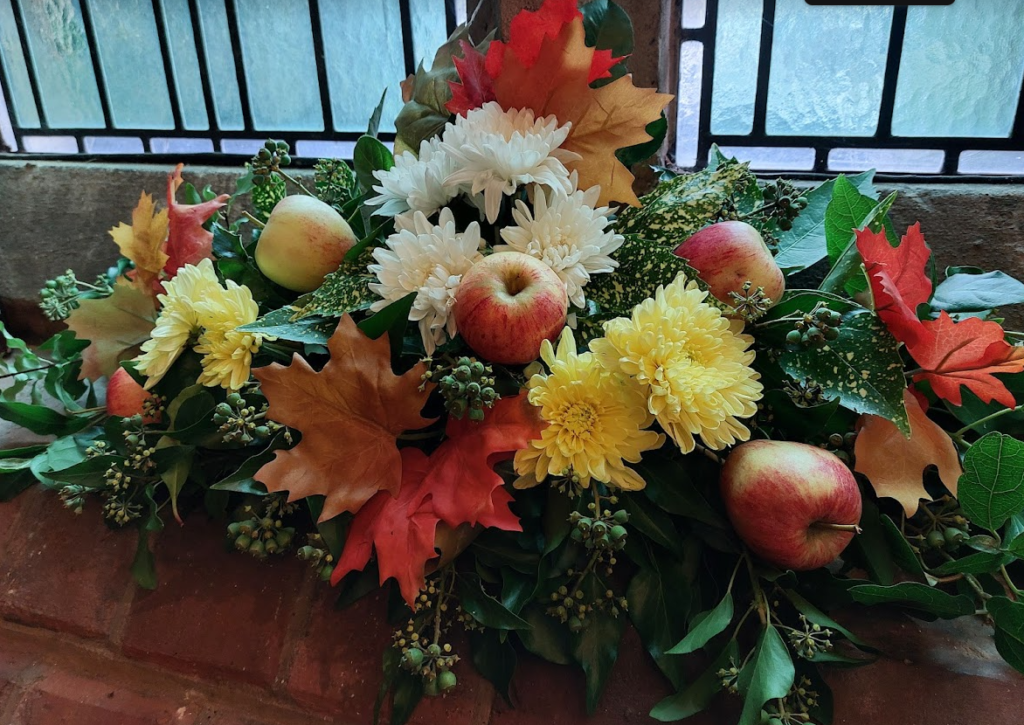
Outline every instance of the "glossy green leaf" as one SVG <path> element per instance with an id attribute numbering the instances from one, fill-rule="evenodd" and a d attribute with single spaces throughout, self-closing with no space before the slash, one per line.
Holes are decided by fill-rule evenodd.
<path id="1" fill-rule="evenodd" d="M 626 623 L 626 616 L 613 617 L 603 610 L 597 610 L 587 616 L 586 624 L 581 631 L 570 636 L 573 657 L 583 668 L 586 680 L 586 707 L 589 714 L 593 713 L 596 709 L 603 691 L 617 658 L 619 645 Z M 591 596 L 603 593 L 605 587 L 598 581 L 592 588 Z M 597 579 L 592 575 L 591 580 Z"/>
<path id="2" fill-rule="evenodd" d="M 987 602 L 987 609 L 992 616 L 995 624 L 995 644 L 1000 655 L 1012 666 L 1020 672 L 1024 674 L 1024 603 L 1011 601 L 1003 597 L 995 597 Z"/>
<path id="3" fill-rule="evenodd" d="M 66 416 L 48 407 L 15 401 L 8 402 L 0 401 L 0 418 L 25 428 L 38 435 L 66 435 L 80 430 L 90 424 L 89 416 L 84 415 L 72 416 Z"/>
<path id="4" fill-rule="evenodd" d="M 481 624 L 488 628 L 507 630 L 518 630 L 529 629 L 531 625 L 526 621 L 506 608 L 500 601 L 484 592 L 477 578 L 469 576 L 459 577 L 457 590 L 461 606 L 469 614 Z"/>
<path id="5" fill-rule="evenodd" d="M 970 615 L 975 611 L 972 599 L 964 595 L 953 595 L 941 590 L 916 582 L 901 582 L 890 586 L 867 584 L 852 586 L 849 591 L 855 601 L 865 604 L 895 603 L 946 619 Z"/>
<path id="6" fill-rule="evenodd" d="M 1011 559 L 1009 555 L 1001 553 L 977 552 L 960 558 L 944 562 L 929 571 L 933 576 L 946 576 L 959 573 L 978 574 L 993 572 Z"/>
<path id="7" fill-rule="evenodd" d="M 724 631 L 733 619 L 734 613 L 734 605 L 732 595 L 727 591 L 722 600 L 712 609 L 705 612 L 680 642 L 668 650 L 668 654 L 680 655 L 694 652 L 702 648 L 716 636 Z"/>
<path id="8" fill-rule="evenodd" d="M 666 698 L 657 704 L 649 713 L 651 718 L 664 722 L 671 722 L 684 719 L 701 712 L 706 709 L 714 697 L 721 689 L 721 678 L 717 673 L 722 669 L 739 660 L 739 647 L 735 640 L 731 640 L 700 676 L 676 694 Z"/>
<path id="9" fill-rule="evenodd" d="M 157 449 L 154 453 L 153 458 L 156 464 L 158 475 L 167 488 L 174 517 L 180 522 L 181 520 L 178 510 L 178 497 L 189 477 L 195 453 L 195 447 L 178 445 L 168 437 L 164 435 L 157 444 Z"/>
<path id="10" fill-rule="evenodd" d="M 760 712 L 763 705 L 770 700 L 785 697 L 794 683 L 795 670 L 789 651 L 783 639 L 775 627 L 769 624 L 762 632 L 752 658 L 743 668 L 738 683 L 744 698 L 743 706 L 738 725 L 757 725 L 760 721 Z"/>
<path id="11" fill-rule="evenodd" d="M 517 630 L 516 633 L 528 651 L 552 663 L 563 665 L 571 665 L 573 661 L 567 628 L 545 612 L 542 605 L 532 605 L 523 610 L 523 618 L 531 625 L 529 629 Z"/>
<path id="12" fill-rule="evenodd" d="M 511 703 L 510 687 L 517 663 L 517 657 L 515 649 L 509 640 L 501 638 L 500 633 L 492 630 L 485 631 L 471 635 L 471 646 L 473 663 L 479 673 L 492 683 L 496 690 L 506 702 Z"/>
<path id="13" fill-rule="evenodd" d="M 963 465 L 964 471 L 958 482 L 958 496 L 965 514 L 973 523 L 995 532 L 1011 515 L 1024 510 L 1024 442 L 995 431 L 984 436 L 971 446 L 964 457 Z"/>
<path id="14" fill-rule="evenodd" d="M 237 328 L 243 331 L 256 332 L 275 337 L 279 340 L 308 344 L 325 344 L 337 327 L 338 321 L 334 318 L 324 318 L 314 315 L 295 320 L 297 314 L 302 314 L 302 308 L 288 306 L 265 314 L 253 323 Z"/>
<path id="15" fill-rule="evenodd" d="M 633 577 L 626 593 L 629 617 L 639 634 L 647 650 L 662 671 L 677 688 L 685 681 L 686 674 L 681 659 L 666 656 L 669 649 L 685 632 L 687 615 L 690 609 L 692 594 L 689 583 L 690 578 L 683 563 L 652 551 L 651 568 L 641 568 Z"/>
<path id="16" fill-rule="evenodd" d="M 960 273 L 951 275 L 936 287 L 930 304 L 933 309 L 954 313 L 982 312 L 1005 306 L 1024 303 L 1024 283 L 1000 271 L 975 274 Z"/>
<path id="17" fill-rule="evenodd" d="M 374 171 L 391 169 L 394 165 L 394 159 L 391 151 L 373 136 L 363 135 L 357 140 L 353 154 L 353 163 L 356 176 L 360 184 L 364 190 L 369 190 L 378 183 L 373 175 Z"/>
<path id="18" fill-rule="evenodd" d="M 849 245 L 854 234 L 854 230 L 862 227 L 864 219 L 875 209 L 877 202 L 873 197 L 864 194 L 843 174 L 836 179 L 833 189 L 832 196 L 825 213 L 825 226 L 826 248 L 830 261 L 834 263 Z"/>

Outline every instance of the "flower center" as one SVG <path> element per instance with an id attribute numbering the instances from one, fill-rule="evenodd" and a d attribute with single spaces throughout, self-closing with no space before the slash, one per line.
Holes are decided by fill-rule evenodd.
<path id="1" fill-rule="evenodd" d="M 598 418 L 597 412 L 594 406 L 588 402 L 579 401 L 569 404 L 563 411 L 561 417 L 562 427 L 570 434 L 577 437 L 591 434 Z"/>

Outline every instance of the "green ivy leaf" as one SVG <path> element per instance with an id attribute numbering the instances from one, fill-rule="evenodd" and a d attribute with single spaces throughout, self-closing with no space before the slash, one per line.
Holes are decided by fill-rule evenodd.
<path id="1" fill-rule="evenodd" d="M 290 306 L 275 310 L 261 317 L 254 322 L 237 329 L 245 331 L 261 333 L 278 338 L 278 340 L 296 342 L 306 344 L 325 344 L 337 327 L 337 319 L 331 318 L 326 319 L 316 315 L 312 315 L 298 320 L 294 319 L 297 314 L 301 314 L 302 308 Z"/>
<path id="2" fill-rule="evenodd" d="M 825 225 L 825 215 L 832 198 L 836 180 L 828 180 L 803 195 L 808 204 L 793 221 L 792 229 L 778 233 L 778 252 L 775 259 L 777 265 L 788 274 L 796 273 L 813 265 L 827 256 Z M 873 184 L 873 170 L 846 179 L 862 194 L 873 198 L 877 197 Z"/>
<path id="3" fill-rule="evenodd" d="M 970 597 L 963 595 L 953 595 L 918 582 L 901 582 L 890 586 L 867 584 L 852 586 L 849 591 L 855 601 L 871 605 L 887 603 L 897 603 L 912 609 L 946 619 L 952 619 L 973 614 L 975 607 Z"/>
<path id="4" fill-rule="evenodd" d="M 645 128 L 646 133 L 651 136 L 651 140 L 616 151 L 616 158 L 624 165 L 628 167 L 643 162 L 656 154 L 664 142 L 668 127 L 667 118 L 663 115 L 658 119 L 651 122 Z M 592 2 L 583 7 L 587 7 L 596 3 Z"/>
<path id="5" fill-rule="evenodd" d="M 1003 405 L 995 401 L 985 404 L 968 388 L 962 387 L 962 405 L 956 406 L 946 402 L 945 407 L 965 425 L 971 425 L 990 415 L 1003 409 Z M 983 435 L 997 430 L 1024 440 L 1024 409 L 1003 415 L 998 418 L 975 426 L 974 430 Z M 1024 375 L 996 375 L 1017 401 L 1024 401 Z"/>
<path id="6" fill-rule="evenodd" d="M 511 703 L 510 688 L 517 664 L 517 657 L 516 652 L 510 641 L 501 638 L 500 633 L 492 630 L 486 630 L 471 636 L 471 647 L 473 663 L 477 670 L 481 674 L 494 685 L 495 689 L 503 698 L 506 702 Z"/>
<path id="7" fill-rule="evenodd" d="M 649 713 L 651 718 L 665 723 L 684 719 L 701 712 L 706 709 L 721 688 L 721 678 L 717 673 L 722 669 L 739 660 L 739 648 L 736 640 L 731 640 L 700 676 L 679 692 L 659 702 Z"/>
<path id="8" fill-rule="evenodd" d="M 995 623 L 995 633 L 994 637 L 997 650 L 1002 657 L 1012 666 L 1020 672 L 1024 674 L 1024 603 L 1011 601 L 1003 597 L 997 597 L 988 601 L 987 608 Z"/>
<path id="9" fill-rule="evenodd" d="M 738 725 L 758 725 L 762 706 L 770 700 L 785 697 L 794 683 L 795 669 L 786 644 L 774 626 L 769 624 L 762 632 L 752 658 L 742 670 L 738 684 L 744 696 L 743 706 Z"/>
<path id="10" fill-rule="evenodd" d="M 692 594 L 689 584 L 690 577 L 682 561 L 656 555 L 652 552 L 650 568 L 644 567 L 639 570 L 630 582 L 626 596 L 629 606 L 628 613 L 646 648 L 658 666 L 675 687 L 680 687 L 686 678 L 682 660 L 666 656 L 670 647 L 685 632 L 687 615 Z"/>
<path id="11" fill-rule="evenodd" d="M 180 524 L 181 520 L 178 508 L 178 497 L 189 477 L 195 453 L 195 447 L 178 445 L 174 440 L 167 436 L 163 436 L 157 443 L 157 450 L 152 455 L 157 467 L 157 472 L 161 480 L 167 487 L 174 517 Z"/>
<path id="12" fill-rule="evenodd" d="M 825 226 L 826 248 L 829 259 L 833 264 L 848 247 L 854 234 L 854 230 L 862 227 L 864 219 L 876 208 L 877 200 L 864 194 L 844 175 L 840 175 L 835 182 L 831 199 L 825 212 Z"/>
<path id="13" fill-rule="evenodd" d="M 891 518 L 885 515 L 878 515 L 884 537 L 894 561 L 903 571 L 920 577 L 924 577 L 924 571 L 920 560 L 913 550 L 908 542 Z"/>
<path id="14" fill-rule="evenodd" d="M 561 665 L 570 665 L 573 661 L 567 629 L 550 616 L 546 614 L 541 605 L 532 605 L 523 610 L 523 617 L 531 628 L 516 631 L 526 650 L 550 662 Z"/>
<path id="15" fill-rule="evenodd" d="M 854 295 L 868 289 L 868 281 L 863 269 L 863 262 L 856 243 L 856 237 L 851 234 L 848 244 L 833 263 L 833 267 L 820 285 L 820 289 L 831 292 L 845 290 L 847 294 Z M 888 212 L 897 197 L 897 192 L 892 192 L 888 197 L 874 206 L 861 222 L 857 224 L 856 229 L 867 227 L 878 233 L 884 225 L 888 236 L 893 236 L 891 221 L 888 217 Z"/>
<path id="16" fill-rule="evenodd" d="M 699 615 L 684 638 L 668 651 L 668 654 L 679 655 L 692 653 L 702 648 L 716 636 L 725 630 L 734 617 L 734 605 L 731 592 L 726 592 L 725 596 L 714 608 Z"/>
<path id="17" fill-rule="evenodd" d="M 995 532 L 1011 515 L 1024 509 L 1024 443 L 1002 433 L 994 432 L 984 436 L 971 446 L 965 455 L 963 463 L 964 471 L 958 482 L 958 496 L 965 514 L 973 523 Z"/>
<path id="18" fill-rule="evenodd" d="M 580 7 L 583 18 L 586 45 L 601 50 L 611 50 L 614 57 L 623 57 L 633 53 L 634 37 L 632 23 L 627 13 L 619 6 L 610 0 L 594 0 Z"/>
<path id="19" fill-rule="evenodd" d="M 363 135 L 357 140 L 353 154 L 353 163 L 356 176 L 362 188 L 369 191 L 377 182 L 372 172 L 379 170 L 390 170 L 394 165 L 394 159 L 391 151 L 373 136 Z"/>
<path id="20" fill-rule="evenodd" d="M 396 343 L 401 346 L 402 334 L 417 293 L 413 292 L 387 306 L 372 316 L 365 319 L 357 325 L 362 332 L 372 339 L 377 339 L 386 332 L 390 334 L 393 350 Z"/>
<path id="21" fill-rule="evenodd" d="M 672 458 L 653 452 L 644 457 L 642 461 L 632 467 L 648 482 L 642 492 L 659 507 L 671 514 L 690 518 L 715 528 L 726 529 L 731 528 L 722 511 L 710 502 L 704 483 L 709 480 L 716 480 L 717 472 L 713 463 L 700 457 Z"/>
<path id="22" fill-rule="evenodd" d="M 0 402 L 0 418 L 25 428 L 38 435 L 67 435 L 81 430 L 89 425 L 90 419 L 88 415 L 66 416 L 46 406 L 14 401 L 10 402 Z"/>
<path id="23" fill-rule="evenodd" d="M 933 309 L 945 311 L 949 313 L 972 313 L 985 312 L 999 307 L 1024 303 L 1024 284 L 1010 276 L 998 271 L 977 274 L 969 273 L 952 274 L 936 287 L 930 304 Z"/>
<path id="24" fill-rule="evenodd" d="M 458 594 L 462 608 L 481 624 L 489 628 L 505 630 L 518 630 L 529 629 L 531 625 L 526 621 L 506 608 L 502 603 L 484 592 L 477 577 L 471 576 L 463 576 L 458 579 Z"/>
<path id="25" fill-rule="evenodd" d="M 795 591 L 786 589 L 784 593 L 794 606 L 810 623 L 831 629 L 843 635 L 847 640 L 861 648 L 871 652 L 877 651 L 862 640 L 849 630 L 831 618 L 799 593 Z"/>
<path id="26" fill-rule="evenodd" d="M 932 569 L 930 573 L 935 576 L 946 576 L 959 573 L 975 574 L 990 573 L 998 570 L 1000 566 L 1012 560 L 1011 556 L 1001 553 L 977 552 L 955 560 L 947 561 Z"/>
<path id="27" fill-rule="evenodd" d="M 671 517 L 641 494 L 637 493 L 625 493 L 619 497 L 620 506 L 629 513 L 629 525 L 651 541 L 678 555 L 681 554 L 682 539 Z"/>
<path id="28" fill-rule="evenodd" d="M 596 709 L 605 685 L 617 658 L 619 645 L 626 623 L 626 616 L 613 617 L 602 609 L 588 614 L 586 623 L 581 631 L 570 636 L 573 657 L 583 668 L 586 680 L 586 705 L 588 714 L 592 714 Z M 604 596 L 605 586 L 592 574 L 584 585 L 592 601 Z"/>

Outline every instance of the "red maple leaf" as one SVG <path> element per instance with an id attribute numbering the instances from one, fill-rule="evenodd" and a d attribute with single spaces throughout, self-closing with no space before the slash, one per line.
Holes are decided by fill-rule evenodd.
<path id="1" fill-rule="evenodd" d="M 386 491 L 380 491 L 361 508 L 354 518 L 340 559 L 332 574 L 331 583 L 336 586 L 348 572 L 363 569 L 369 561 L 373 548 L 376 550 L 381 585 L 389 578 L 395 578 L 405 600 L 412 606 L 425 580 L 426 563 L 436 556 L 434 544 L 436 530 L 439 519 L 434 513 L 424 482 L 424 477 L 429 467 L 429 458 L 417 448 L 406 448 L 401 451 L 402 483 L 396 498 Z"/>
<path id="2" fill-rule="evenodd" d="M 993 373 L 1019 373 L 1024 371 L 1024 348 L 1011 346 L 1004 340 L 1004 331 L 998 323 L 969 318 L 956 322 L 944 310 L 936 320 L 922 322 L 922 336 L 915 342 L 907 342 L 907 349 L 922 370 L 913 376 L 915 381 L 928 381 L 936 395 L 958 406 L 962 404 L 961 386 L 965 386 L 986 403 L 994 400 L 1008 407 L 1017 405 L 1014 397 L 1001 381 L 994 377 Z"/>
<path id="3" fill-rule="evenodd" d="M 187 264 L 196 264 L 204 258 L 212 258 L 212 233 L 203 228 L 203 224 L 231 197 L 227 194 L 223 194 L 209 201 L 194 205 L 180 204 L 175 199 L 176 191 L 183 182 L 181 174 L 184 164 L 179 164 L 168 177 L 167 198 L 169 213 L 169 224 L 168 239 L 164 250 L 168 257 L 164 270 L 168 278 L 173 278 L 181 267 Z"/>
<path id="4" fill-rule="evenodd" d="M 495 99 L 493 80 L 485 68 L 485 56 L 468 42 L 460 41 L 463 57 L 453 56 L 453 61 L 461 82 L 448 82 L 452 92 L 452 98 L 445 107 L 452 113 L 462 115 Z"/>
<path id="5" fill-rule="evenodd" d="M 332 574 L 332 584 L 336 584 L 348 573 L 366 566 L 375 548 L 381 583 L 390 578 L 395 578 L 405 599 L 411 606 L 424 584 L 427 562 L 436 557 L 435 540 L 438 524 L 442 522 L 454 528 L 466 524 L 513 531 L 521 531 L 520 522 L 507 505 L 514 499 L 504 488 L 502 478 L 491 469 L 495 463 L 509 458 L 540 434 L 541 423 L 524 395 L 499 400 L 481 422 L 450 419 L 446 432 L 449 437 L 429 458 L 418 449 L 406 448 L 401 450 L 402 478 L 397 497 L 382 489 L 355 514 L 340 561 Z"/>
<path id="6" fill-rule="evenodd" d="M 892 247 L 886 237 L 885 230 L 875 233 L 866 228 L 856 232 L 857 248 L 863 260 L 870 283 L 876 312 L 897 339 L 907 344 L 920 341 L 923 334 L 922 324 L 916 313 L 917 306 L 928 301 L 932 294 L 932 285 L 926 271 L 926 265 L 931 253 L 925 242 L 918 223 L 909 228 L 898 247 Z"/>
<path id="7" fill-rule="evenodd" d="M 476 524 L 508 530 L 521 530 L 518 520 L 507 505 L 512 499 L 503 488 L 503 479 L 492 470 L 495 463 L 512 458 L 516 451 L 526 447 L 531 440 L 540 436 L 542 424 L 536 413 L 536 408 L 528 403 L 525 393 L 514 397 L 499 400 L 481 422 L 451 417 L 446 428 L 447 440 L 430 456 L 431 466 L 425 480 L 433 498 L 434 511 L 447 525 Z"/>

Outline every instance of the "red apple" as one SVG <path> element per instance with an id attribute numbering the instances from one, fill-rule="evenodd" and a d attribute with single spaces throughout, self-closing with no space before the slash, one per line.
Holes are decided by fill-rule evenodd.
<path id="1" fill-rule="evenodd" d="M 458 331 L 469 346 L 485 360 L 502 364 L 525 364 L 537 359 L 543 340 L 554 340 L 565 325 L 568 306 L 567 289 L 554 271 L 541 260 L 520 252 L 502 252 L 490 255 L 474 265 L 465 273 L 457 290 L 453 311 Z"/>
<path id="2" fill-rule="evenodd" d="M 796 570 L 816 569 L 833 561 L 849 543 L 857 530 L 862 508 L 861 494 L 851 471 L 837 456 L 823 449 L 800 443 L 781 441 L 758 440 L 741 444 L 728 455 L 720 477 L 721 490 L 729 517 L 740 538 L 761 558 L 779 567 Z"/>
<path id="3" fill-rule="evenodd" d="M 777 304 L 785 290 L 785 278 L 779 267 L 775 264 L 773 256 L 757 230 L 749 224 L 739 221 L 723 221 L 704 228 L 694 234 L 676 248 L 675 254 L 687 260 L 708 286 L 712 295 L 724 303 L 732 303 L 730 292 L 742 292 L 745 283 L 750 280 L 753 288 L 762 287 L 765 295 Z"/>
<path id="4" fill-rule="evenodd" d="M 345 255 L 357 241 L 351 228 L 342 216 L 330 205 L 307 195 L 292 195 L 284 198 L 275 206 L 260 235 L 255 254 L 255 262 L 263 274 L 276 283 L 294 292 L 309 292 L 318 288 L 326 275 L 339 267 Z"/>
<path id="5" fill-rule="evenodd" d="M 108 414 L 123 417 L 130 417 L 137 414 L 142 415 L 144 411 L 144 402 L 154 396 L 137 383 L 125 369 L 119 368 L 109 377 L 106 396 L 106 409 Z M 161 415 L 157 412 L 156 415 L 144 417 L 143 421 L 148 424 L 160 422 Z"/>

